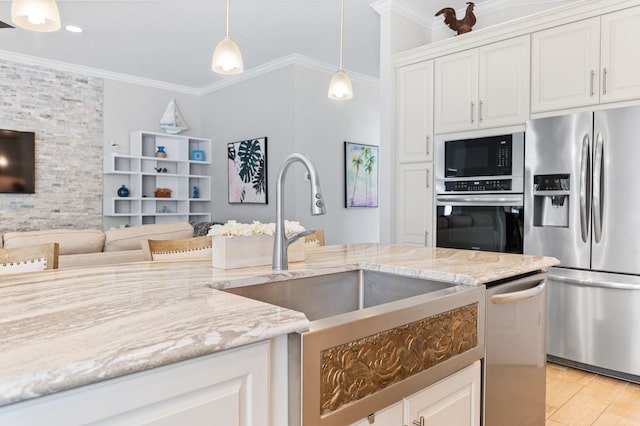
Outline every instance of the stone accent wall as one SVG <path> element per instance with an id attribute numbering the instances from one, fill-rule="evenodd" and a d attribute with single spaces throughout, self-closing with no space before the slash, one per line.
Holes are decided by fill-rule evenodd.
<path id="1" fill-rule="evenodd" d="M 0 59 L 0 128 L 36 132 L 35 154 L 36 168 L 35 194 L 0 194 L 0 233 L 10 230 L 35 230 L 59 228 L 89 228 L 102 229 L 103 79 L 4 60 Z"/>

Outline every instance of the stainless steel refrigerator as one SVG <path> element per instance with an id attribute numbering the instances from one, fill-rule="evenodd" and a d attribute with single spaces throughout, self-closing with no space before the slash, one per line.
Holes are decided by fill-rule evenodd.
<path id="1" fill-rule="evenodd" d="M 551 269 L 548 281 L 547 320 L 547 351 L 550 360 L 640 383 L 640 106 L 531 120 L 527 123 L 525 149 L 525 212 L 524 253 L 553 256 L 560 260 L 561 266 Z"/>

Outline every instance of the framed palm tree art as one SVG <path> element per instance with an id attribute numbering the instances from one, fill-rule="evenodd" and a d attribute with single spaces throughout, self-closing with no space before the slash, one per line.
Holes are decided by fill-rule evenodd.
<path id="1" fill-rule="evenodd" d="M 378 170 L 379 156 L 378 158 L 379 146 L 360 144 L 344 141 L 345 163 L 345 208 L 360 207 L 378 207 Z"/>
<path id="2" fill-rule="evenodd" d="M 228 203 L 261 204 L 268 204 L 267 181 L 267 136 L 262 138 L 252 139 L 236 142 L 228 143 L 227 147 L 228 153 Z"/>

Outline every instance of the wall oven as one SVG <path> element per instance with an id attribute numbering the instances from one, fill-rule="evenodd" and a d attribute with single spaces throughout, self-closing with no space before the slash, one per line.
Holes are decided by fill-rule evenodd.
<path id="1" fill-rule="evenodd" d="M 436 246 L 441 247 L 513 253 L 523 253 L 524 196 L 523 191 L 524 157 L 524 133 L 513 134 L 472 139 L 436 141 L 436 201 L 437 217 Z"/>

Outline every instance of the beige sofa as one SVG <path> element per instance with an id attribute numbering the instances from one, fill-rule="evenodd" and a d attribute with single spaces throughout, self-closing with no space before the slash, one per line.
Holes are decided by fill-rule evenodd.
<path id="1" fill-rule="evenodd" d="M 90 229 L 83 230 L 61 229 L 37 231 L 7 232 L 2 237 L 0 247 L 11 248 L 38 244 L 55 242 L 59 243 L 59 269 L 65 268 L 95 266 L 140 261 L 144 260 L 141 245 L 141 240 L 151 239 L 162 240 L 186 238 L 193 236 L 194 232 L 193 226 L 186 222 L 162 224 L 152 224 L 113 229 L 105 231 Z"/>

